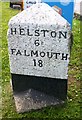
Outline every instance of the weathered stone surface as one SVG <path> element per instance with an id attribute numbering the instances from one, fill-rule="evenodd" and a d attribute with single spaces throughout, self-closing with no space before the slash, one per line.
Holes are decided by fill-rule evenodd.
<path id="1" fill-rule="evenodd" d="M 38 3 L 40 4 L 36 4 L 25 10 L 12 18 L 11 19 L 9 23 L 8 37 L 8 41 L 10 61 L 10 65 L 11 73 L 16 74 L 39 76 L 53 78 L 67 79 L 68 75 L 67 73 L 68 71 L 68 66 L 70 54 L 70 26 L 67 21 L 51 8 L 51 7 L 44 3 Z"/>
<path id="2" fill-rule="evenodd" d="M 30 89 L 26 91 L 21 93 L 15 93 L 14 96 L 16 107 L 17 112 L 19 113 L 29 111 L 33 109 L 39 109 L 43 107 L 48 107 L 46 106 L 55 105 L 62 104 L 65 102 L 60 100 L 59 100 L 56 98 L 52 96 L 50 96 L 41 92 L 40 92 L 36 90 Z"/>

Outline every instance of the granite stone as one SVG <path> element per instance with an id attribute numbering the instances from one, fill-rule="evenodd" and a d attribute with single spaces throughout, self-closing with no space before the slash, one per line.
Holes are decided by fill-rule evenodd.
<path id="1" fill-rule="evenodd" d="M 71 31 L 69 23 L 61 16 L 49 6 L 47 4 L 43 3 L 38 3 L 34 5 L 20 13 L 15 16 L 9 21 L 8 40 L 9 51 L 10 61 L 10 67 L 11 73 L 16 74 L 39 76 L 53 78 L 67 79 L 68 77 L 68 66 L 70 54 L 70 41 L 71 43 L 70 35 Z"/>

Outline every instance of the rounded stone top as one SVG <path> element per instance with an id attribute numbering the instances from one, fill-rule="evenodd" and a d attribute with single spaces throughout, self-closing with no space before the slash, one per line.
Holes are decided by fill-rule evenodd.
<path id="1" fill-rule="evenodd" d="M 67 28 L 67 27 L 71 27 L 70 26 L 66 19 L 65 19 L 59 14 L 51 7 L 47 4 L 45 3 L 37 3 L 33 5 L 25 10 L 24 10 L 20 13 L 10 19 L 9 23 L 9 27 L 11 25 L 15 25 L 20 24 L 18 25 L 25 24 L 38 24 L 42 25 L 40 24 L 44 24 L 47 25 L 45 24 L 52 25 L 58 25 L 63 26 Z"/>

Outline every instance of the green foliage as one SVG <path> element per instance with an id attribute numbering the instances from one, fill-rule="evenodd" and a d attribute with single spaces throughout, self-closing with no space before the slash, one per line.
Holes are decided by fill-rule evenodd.
<path id="1" fill-rule="evenodd" d="M 16 111 L 14 102 L 13 95 L 10 85 L 10 78 L 11 80 L 10 73 L 9 64 L 8 47 L 7 38 L 8 22 L 11 17 L 15 15 L 19 12 L 21 11 L 9 8 L 9 3 L 5 2 L 3 2 L 2 5 L 2 45 L 1 47 L 0 45 L 0 49 L 2 53 L 2 83 L 3 89 L 2 89 L 3 107 L 2 111 L 3 117 L 4 118 L 23 118 L 21 119 L 27 118 L 46 119 L 46 118 L 50 120 L 51 119 L 63 119 L 65 120 L 73 118 L 76 119 L 80 119 L 80 108 L 81 104 L 80 97 L 80 21 L 74 19 L 73 24 L 73 33 L 74 39 L 72 48 L 70 61 L 69 68 L 69 72 L 68 89 L 68 95 L 66 103 L 64 105 L 54 106 L 53 108 L 53 106 L 41 109 L 41 110 L 32 111 L 27 113 L 19 114 Z M 1 1 L 0 3 L 1 5 Z M 2 50 L 1 48 L 2 47 Z"/>

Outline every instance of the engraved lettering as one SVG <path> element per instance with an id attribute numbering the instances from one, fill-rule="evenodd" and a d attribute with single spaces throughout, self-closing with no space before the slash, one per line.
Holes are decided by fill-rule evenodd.
<path id="1" fill-rule="evenodd" d="M 67 60 L 68 56 L 68 54 L 66 54 L 62 53 L 62 60 Z"/>
<path id="2" fill-rule="evenodd" d="M 25 35 L 25 29 L 21 28 L 20 29 L 20 35 Z"/>
<path id="3" fill-rule="evenodd" d="M 67 36 L 67 32 L 65 32 L 59 31 L 59 38 L 62 38 L 62 35 L 66 40 Z"/>
<path id="4" fill-rule="evenodd" d="M 41 30 L 42 33 L 43 31 L 43 35 L 45 38 L 46 35 L 46 31 L 48 34 L 49 30 Z"/>
<path id="5" fill-rule="evenodd" d="M 56 31 L 52 31 L 51 33 L 51 37 L 55 38 L 57 34 Z"/>
<path id="6" fill-rule="evenodd" d="M 35 36 L 40 36 L 39 30 L 35 30 Z"/>
<path id="7" fill-rule="evenodd" d="M 31 57 L 36 56 L 34 57 L 38 57 L 38 51 L 35 51 L 31 50 Z"/>
<path id="8" fill-rule="evenodd" d="M 17 55 L 22 55 L 21 51 L 19 49 L 16 54 Z"/>
<path id="9" fill-rule="evenodd" d="M 16 34 L 17 30 L 16 32 L 16 28 L 11 28 L 11 33 L 12 35 Z"/>

